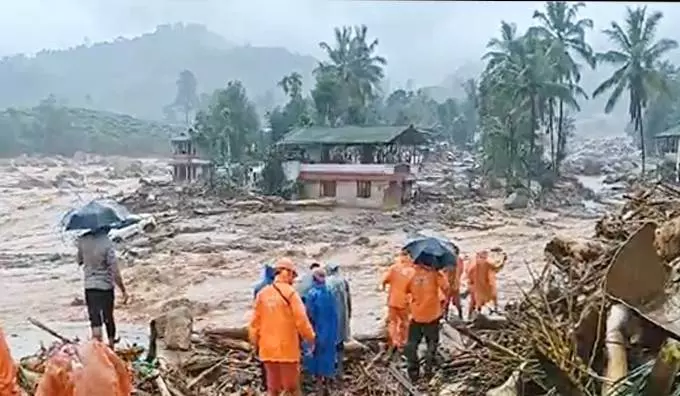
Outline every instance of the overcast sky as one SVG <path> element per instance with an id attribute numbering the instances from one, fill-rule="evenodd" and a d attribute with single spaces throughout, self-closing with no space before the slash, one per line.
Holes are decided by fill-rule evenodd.
<path id="1" fill-rule="evenodd" d="M 85 36 L 94 42 L 113 39 L 118 36 L 132 36 L 153 30 L 156 25 L 181 21 L 202 23 L 236 44 L 248 43 L 259 46 L 284 46 L 294 51 L 322 57 L 317 42 L 331 39 L 333 26 L 345 24 L 367 24 L 370 34 L 380 38 L 380 52 L 389 60 L 388 75 L 394 81 L 403 81 L 412 76 L 420 84 L 437 84 L 461 66 L 478 62 L 490 37 L 497 36 L 501 19 L 514 22 L 523 30 L 530 24 L 533 11 L 543 7 L 543 2 L 433 2 L 381 1 L 269 0 L 29 0 L 13 1 L 5 0 L 0 7 L 0 53 L 4 55 L 20 52 L 35 52 L 44 48 L 63 48 L 83 43 Z M 607 43 L 598 32 L 609 25 L 610 21 L 623 19 L 626 3 L 589 2 L 582 16 L 595 19 L 596 27 L 591 43 L 600 48 Z M 672 3 L 650 3 L 649 9 L 663 11 L 666 16 L 660 28 L 660 34 L 680 41 L 680 29 L 673 28 L 673 21 L 680 18 L 680 8 Z"/>

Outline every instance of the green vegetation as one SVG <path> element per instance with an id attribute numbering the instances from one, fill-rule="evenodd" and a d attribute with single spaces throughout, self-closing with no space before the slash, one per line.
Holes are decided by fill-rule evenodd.
<path id="1" fill-rule="evenodd" d="M 513 184 L 524 178 L 529 185 L 532 179 L 543 179 L 542 175 L 548 171 L 558 176 L 572 122 L 571 116 L 580 110 L 580 101 L 589 98 L 579 85 L 581 68 L 585 65 L 595 67 L 596 61 L 616 64 L 619 68 L 594 91 L 594 97 L 614 88 L 604 110 L 610 113 L 624 90 L 629 92 L 629 114 L 635 130 L 644 136 L 642 118 L 650 98 L 669 94 L 664 74 L 659 71 L 664 54 L 678 45 L 674 41 L 665 39 L 654 42 L 655 29 L 662 17 L 662 13 L 653 13 L 646 18 L 646 8 L 627 9 L 626 22 L 623 29 L 617 22 L 611 22 L 611 28 L 604 31 L 616 49 L 595 55 L 586 41 L 586 32 L 593 27 L 593 20 L 578 19 L 579 10 L 586 6 L 582 3 L 548 2 L 544 12 L 536 11 L 534 17 L 541 25 L 530 29 L 523 35 L 518 35 L 514 25 L 503 22 L 501 28 L 502 38 L 491 40 L 486 58 L 488 62 L 480 83 L 480 127 L 488 172 L 507 178 Z M 537 143 L 541 135 L 548 135 L 551 161 L 544 163 L 544 152 Z"/>
<path id="2" fill-rule="evenodd" d="M 591 99 L 581 86 L 582 72 L 607 62 L 618 68 L 594 90 L 593 97 L 609 96 L 603 111 L 610 112 L 626 93 L 631 127 L 644 149 L 649 138 L 680 123 L 680 75 L 677 68 L 663 58 L 678 45 L 675 41 L 654 36 L 663 14 L 640 7 L 628 10 L 623 24 L 613 22 L 605 32 L 613 49 L 595 55 L 585 36 L 594 28 L 594 21 L 578 16 L 585 4 L 552 1 L 533 13 L 536 24 L 521 34 L 511 22 L 501 22 L 500 36 L 489 41 L 483 72 L 476 78 L 462 81 L 459 97 L 432 97 L 432 88 L 383 91 L 387 59 L 379 54 L 379 40 L 371 37 L 367 26 L 335 27 L 332 38 L 319 44 L 326 54 L 321 62 L 288 53 L 284 49 L 235 47 L 198 25 L 159 26 L 155 32 L 135 39 L 42 53 L 35 58 L 11 57 L 0 62 L 0 81 L 5 85 L 0 95 L 0 105 L 10 97 L 27 100 L 48 89 L 56 94 L 30 110 L 8 110 L 0 114 L 3 130 L 0 154 L 9 155 L 21 152 L 68 153 L 78 150 L 106 153 L 167 153 L 167 138 L 176 127 L 93 110 L 64 107 L 78 96 L 90 107 L 125 108 L 131 114 L 163 114 L 168 121 L 194 125 L 194 139 L 219 162 L 227 163 L 269 160 L 266 172 L 281 178 L 280 163 L 271 147 L 293 129 L 320 127 L 375 126 L 380 127 L 413 125 L 430 130 L 437 138 L 465 146 L 476 144 L 483 156 L 486 175 L 506 179 L 506 186 L 529 185 L 537 179 L 545 186 L 558 178 L 569 138 L 573 132 L 575 114 Z M 31 73 L 39 66 L 44 70 L 57 70 L 57 64 L 82 80 L 78 85 L 55 71 L 41 77 Z M 142 65 L 128 64 L 132 53 L 144 54 Z M 83 80 L 91 89 L 80 91 Z M 273 181 L 268 190 L 280 190 Z"/>
<path id="3" fill-rule="evenodd" d="M 171 135 L 179 133 L 185 127 L 150 121 L 142 120 L 125 115 L 79 108 L 64 107 L 58 104 L 54 97 L 50 96 L 35 107 L 28 109 L 6 109 L 0 113 L 0 156 L 12 156 L 24 153 L 33 153 L 71 155 L 78 151 L 120 155 L 140 155 L 169 154 L 169 139 Z"/>
<path id="4" fill-rule="evenodd" d="M 438 103 L 423 90 L 415 91 L 399 89 L 387 94 L 380 89 L 388 59 L 378 55 L 378 40 L 369 38 L 367 26 L 335 28 L 334 41 L 319 43 L 327 56 L 314 71 L 315 81 L 309 97 L 304 97 L 303 78 L 297 71 L 284 76 L 278 83 L 289 100 L 285 105 L 274 108 L 267 116 L 271 132 L 264 138 L 253 133 L 251 127 L 232 117 L 224 122 L 224 114 L 239 113 L 246 94 L 241 100 L 212 106 L 213 121 L 199 117 L 198 129 L 228 134 L 232 153 L 237 141 L 249 149 L 231 157 L 243 159 L 243 153 L 265 153 L 267 145 L 278 141 L 289 131 L 312 126 L 339 127 L 350 125 L 367 126 L 402 126 L 412 124 L 438 132 L 439 138 L 462 144 L 479 143 L 487 175 L 506 179 L 508 188 L 519 185 L 530 187 L 532 180 L 540 180 L 544 188 L 557 178 L 566 153 L 567 142 L 574 129 L 574 116 L 589 97 L 579 84 L 583 67 L 595 69 L 597 61 L 616 64 L 619 68 L 595 90 L 593 97 L 612 89 L 604 111 L 610 113 L 624 91 L 628 91 L 630 119 L 640 136 L 644 135 L 643 112 L 652 105 L 647 123 L 653 123 L 657 131 L 675 122 L 676 113 L 667 110 L 680 108 L 673 105 L 678 87 L 676 69 L 662 63 L 664 54 L 678 45 L 669 39 L 654 40 L 655 29 L 662 17 L 660 13 L 647 14 L 645 8 L 628 9 L 624 27 L 614 22 L 605 32 L 616 49 L 596 55 L 587 43 L 586 35 L 594 26 L 594 21 L 578 17 L 585 4 L 555 1 L 546 3 L 544 10 L 535 11 L 533 16 L 537 24 L 520 35 L 513 23 L 501 22 L 500 37 L 490 40 L 484 59 L 486 65 L 478 81 L 471 79 L 462 84 L 464 98 L 448 98 Z M 220 147 L 216 134 L 204 143 L 209 147 Z"/>
<path id="5" fill-rule="evenodd" d="M 197 79 L 197 93 L 211 92 L 226 85 L 229 80 L 240 80 L 260 109 L 267 110 L 284 101 L 283 95 L 275 89 L 277 81 L 292 69 L 309 81 L 317 62 L 313 57 L 294 54 L 284 48 L 236 46 L 201 25 L 180 23 L 159 26 L 152 32 L 131 39 L 121 38 L 107 42 L 80 45 L 70 49 L 41 51 L 36 56 L 16 55 L 3 58 L 0 62 L 0 108 L 13 107 L 21 108 L 30 107 L 52 94 L 70 106 L 110 111 L 127 114 L 146 119 L 162 120 L 168 118 L 167 106 L 175 95 L 178 73 L 189 69 Z M 175 108 L 177 114 L 169 116 L 183 121 L 185 115 L 180 108 Z"/>
<path id="6" fill-rule="evenodd" d="M 613 64 L 618 68 L 611 77 L 602 83 L 592 95 L 596 96 L 608 90 L 612 91 L 604 111 L 610 112 L 616 104 L 624 91 L 627 91 L 629 98 L 629 116 L 635 132 L 639 133 L 639 140 L 642 151 L 642 172 L 645 173 L 646 147 L 643 118 L 651 97 L 670 94 L 666 77 L 662 69 L 664 56 L 670 51 L 677 48 L 678 44 L 675 40 L 667 39 L 655 40 L 656 29 L 663 16 L 662 12 L 654 12 L 648 15 L 646 7 L 639 7 L 633 10 L 628 8 L 624 27 L 615 22 L 611 22 L 611 28 L 603 31 L 617 48 L 598 55 L 598 61 Z"/>

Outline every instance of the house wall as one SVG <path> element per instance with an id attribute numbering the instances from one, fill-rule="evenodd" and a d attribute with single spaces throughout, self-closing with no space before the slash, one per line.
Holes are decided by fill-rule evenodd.
<path id="1" fill-rule="evenodd" d="M 321 194 L 321 183 L 317 181 L 303 181 L 303 190 L 302 192 L 303 198 L 313 199 L 320 198 Z"/>
<path id="2" fill-rule="evenodd" d="M 336 194 L 335 198 L 338 204 L 343 206 L 367 208 L 381 208 L 385 207 L 385 202 L 386 192 L 390 183 L 386 181 L 371 181 L 371 194 L 370 198 L 361 198 L 357 197 L 357 181 L 336 181 Z M 303 184 L 303 192 L 304 198 L 312 199 L 321 198 L 321 182 L 317 181 L 305 181 Z M 395 200 L 399 205 L 400 191 L 393 193 L 398 196 Z"/>

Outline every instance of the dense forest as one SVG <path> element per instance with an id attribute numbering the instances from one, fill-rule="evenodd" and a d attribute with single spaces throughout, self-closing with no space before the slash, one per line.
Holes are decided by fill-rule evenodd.
<path id="1" fill-rule="evenodd" d="M 33 153 L 71 155 L 78 151 L 105 154 L 140 156 L 168 154 L 170 150 L 169 137 L 185 129 L 183 126 L 175 126 L 160 122 L 140 120 L 130 116 L 82 108 L 66 107 L 60 105 L 54 96 L 49 96 L 34 107 L 25 109 L 9 108 L 0 112 L 0 156 L 13 156 L 22 153 Z"/>

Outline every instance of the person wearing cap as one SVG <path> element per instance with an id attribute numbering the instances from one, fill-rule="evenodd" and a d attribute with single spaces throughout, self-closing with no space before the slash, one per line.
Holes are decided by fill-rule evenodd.
<path id="1" fill-rule="evenodd" d="M 420 263 L 419 259 L 423 258 L 423 263 L 427 263 L 422 254 L 415 261 L 414 272 L 407 284 L 406 289 L 411 298 L 411 319 L 408 329 L 407 341 L 404 351 L 407 361 L 407 371 L 411 381 L 416 382 L 420 376 L 420 364 L 417 352 L 420 343 L 424 337 L 427 347 L 425 358 L 425 374 L 428 378 L 432 373 L 439 341 L 439 323 L 443 315 L 443 306 L 439 297 L 448 295 L 448 280 L 440 272 L 433 268 Z"/>
<path id="2" fill-rule="evenodd" d="M 338 380 L 342 380 L 343 370 L 344 348 L 344 343 L 350 340 L 351 333 L 350 324 L 352 313 L 352 303 L 349 283 L 341 274 L 338 263 L 329 263 L 326 267 L 326 285 L 333 295 L 335 300 L 336 313 L 338 318 L 337 323 L 338 328 L 336 346 L 337 353 L 336 374 Z"/>
<path id="3" fill-rule="evenodd" d="M 285 392 L 295 395 L 301 395 L 300 382 L 300 360 L 301 354 L 300 337 L 308 343 L 312 352 L 314 348 L 316 335 L 307 316 L 305 307 L 300 297 L 292 285 L 297 274 L 294 264 L 289 258 L 281 258 L 274 264 L 275 276 L 273 283 L 264 287 L 256 296 L 255 301 L 254 312 L 249 325 L 249 339 L 254 346 L 259 358 L 264 364 L 266 372 L 267 391 L 269 395 L 279 395 Z"/>
<path id="4" fill-rule="evenodd" d="M 313 262 L 309 267 L 309 271 L 304 274 L 298 278 L 296 280 L 295 284 L 295 288 L 299 295 L 304 298 L 304 297 L 313 285 L 313 277 L 312 273 L 316 268 L 320 268 L 321 264 L 317 262 Z"/>
<path id="5" fill-rule="evenodd" d="M 11 356 L 8 344 L 5 337 L 4 333 L 0 327 L 0 395 L 5 396 L 16 396 L 20 395 L 20 392 L 17 381 L 17 368 Z"/>
<path id="6" fill-rule="evenodd" d="M 312 272 L 313 284 L 303 299 L 305 303 L 307 314 L 316 335 L 316 341 L 312 352 L 306 351 L 303 361 L 305 372 L 316 378 L 318 387 L 322 394 L 328 392 L 329 380 L 335 375 L 336 365 L 336 345 L 338 337 L 338 321 L 335 298 L 326 285 L 326 273 L 323 268 L 317 267 Z"/>
<path id="7" fill-rule="evenodd" d="M 388 338 L 389 343 L 392 350 L 401 349 L 405 346 L 406 342 L 409 323 L 409 297 L 407 291 L 407 285 L 415 270 L 408 252 L 402 250 L 396 258 L 394 263 L 389 267 L 382 280 L 381 289 L 384 291 L 389 284 L 389 289 L 387 302 L 388 308 L 387 322 Z"/>

